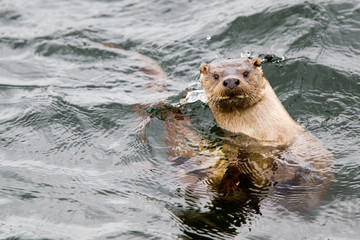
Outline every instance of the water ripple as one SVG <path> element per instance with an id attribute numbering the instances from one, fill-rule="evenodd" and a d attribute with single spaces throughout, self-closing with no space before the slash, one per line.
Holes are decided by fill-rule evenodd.
<path id="1" fill-rule="evenodd" d="M 0 4 L 0 203 L 1 210 L 0 238 L 99 239 L 103 238 L 140 239 L 208 238 L 229 239 L 240 236 L 248 239 L 295 238 L 356 238 L 359 214 L 359 120 L 360 64 L 358 60 L 360 19 L 358 3 L 349 1 L 290 2 L 261 0 L 256 2 L 246 1 L 241 4 L 235 1 L 210 2 L 190 1 L 180 3 L 155 1 L 80 1 L 76 4 L 68 0 L 50 1 L 2 0 Z M 194 162 L 175 166 L 169 162 L 163 133 L 166 120 L 139 114 L 139 102 L 142 106 L 155 105 L 164 100 L 172 100 L 175 106 L 185 105 L 184 111 L 193 118 L 190 128 L 214 144 L 223 139 L 198 84 L 186 99 L 180 100 L 182 90 L 199 80 L 199 65 L 214 59 L 240 56 L 264 58 L 263 71 L 291 116 L 320 139 L 336 158 L 333 168 L 336 177 L 321 204 L 313 213 L 301 213 L 283 208 L 278 203 L 287 199 L 296 202 L 301 196 L 301 191 L 294 190 L 294 195 L 272 193 L 266 194 L 250 189 L 252 197 L 241 191 L 228 198 L 218 198 L 210 180 L 200 178 L 201 167 Z M 148 91 L 154 80 L 139 69 L 143 66 L 134 53 L 103 45 L 99 42 L 113 43 L 125 49 L 142 53 L 156 60 L 171 80 L 163 93 Z"/>

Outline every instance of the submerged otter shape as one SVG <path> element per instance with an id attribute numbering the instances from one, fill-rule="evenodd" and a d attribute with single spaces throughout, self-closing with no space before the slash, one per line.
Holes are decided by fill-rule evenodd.
<path id="1" fill-rule="evenodd" d="M 202 85 L 206 93 L 210 108 L 219 126 L 228 131 L 235 133 L 243 133 L 257 140 L 274 144 L 285 144 L 295 137 L 296 134 L 304 131 L 302 127 L 295 122 L 289 115 L 279 100 L 262 71 L 261 66 L 261 61 L 258 59 L 249 60 L 249 59 L 240 58 L 238 59 L 229 59 L 201 65 L 200 69 Z"/>

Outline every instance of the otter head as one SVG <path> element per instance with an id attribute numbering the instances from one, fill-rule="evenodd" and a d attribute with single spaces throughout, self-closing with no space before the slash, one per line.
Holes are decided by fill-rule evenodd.
<path id="1" fill-rule="evenodd" d="M 257 58 L 252 60 L 239 58 L 240 59 L 229 59 L 218 61 L 208 64 L 201 65 L 200 69 L 202 86 L 205 90 L 208 101 L 211 109 L 222 112 L 229 112 L 238 109 L 245 109 L 259 102 L 263 97 L 265 88 L 267 81 L 263 75 L 261 68 L 261 61 Z"/>

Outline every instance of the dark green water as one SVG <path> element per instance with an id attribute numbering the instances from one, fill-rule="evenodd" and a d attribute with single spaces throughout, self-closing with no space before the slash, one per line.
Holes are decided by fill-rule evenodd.
<path id="1" fill-rule="evenodd" d="M 0 239 L 263 239 L 358 239 L 360 235 L 360 56 L 360 4 L 356 1 L 192 1 L 42 1 L 0 0 Z M 246 207 L 211 202 L 206 192 L 180 194 L 185 184 L 178 180 L 180 169 L 168 163 L 165 145 L 162 138 L 162 120 L 155 118 L 147 125 L 146 142 L 141 138 L 143 123 L 133 108 L 134 103 L 156 103 L 168 98 L 179 101 L 183 89 L 199 81 L 198 67 L 217 58 L 248 56 L 256 57 L 262 54 L 271 54 L 277 57 L 263 64 L 264 72 L 287 110 L 294 119 L 319 138 L 336 159 L 333 169 L 335 177 L 328 192 L 319 206 L 310 212 L 287 211 L 266 197 L 259 205 L 261 214 Z M 150 80 L 137 69 L 136 62 L 118 50 L 100 45 L 101 41 L 110 42 L 129 50 L 133 50 L 151 57 L 161 65 L 171 81 L 171 86 L 162 94 L 149 93 L 145 86 Z M 193 120 L 194 128 L 200 130 L 213 128 L 215 123 L 207 105 L 199 101 L 187 104 Z"/>

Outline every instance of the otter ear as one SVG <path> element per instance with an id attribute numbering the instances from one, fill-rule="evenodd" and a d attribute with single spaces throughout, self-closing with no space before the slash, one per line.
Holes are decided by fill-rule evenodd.
<path id="1" fill-rule="evenodd" d="M 252 64 L 256 67 L 254 68 L 259 67 L 261 66 L 261 60 L 257 58 L 256 58 L 252 60 Z"/>
<path id="2" fill-rule="evenodd" d="M 207 74 L 209 72 L 210 68 L 210 66 L 206 64 L 204 64 L 200 66 L 200 73 L 203 74 Z"/>

